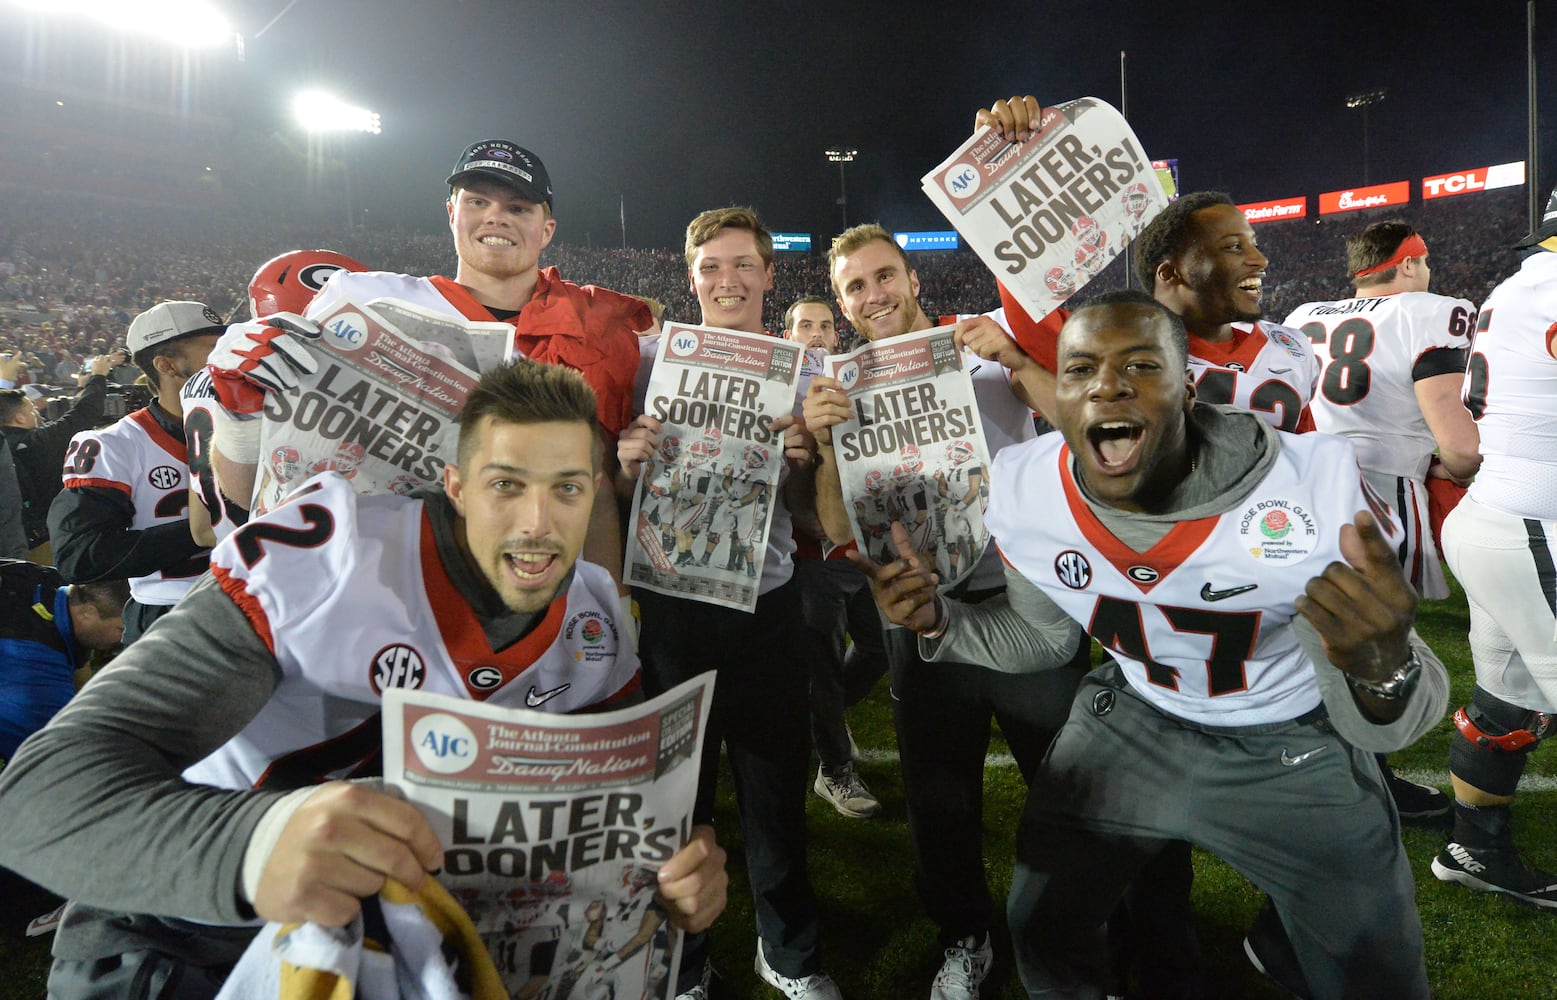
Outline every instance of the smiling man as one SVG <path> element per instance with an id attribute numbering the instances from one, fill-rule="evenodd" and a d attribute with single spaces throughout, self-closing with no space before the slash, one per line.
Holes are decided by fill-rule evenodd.
<path id="1" fill-rule="evenodd" d="M 345 301 L 368 302 L 381 298 L 405 300 L 444 316 L 512 324 L 517 352 L 530 359 L 579 369 L 596 394 L 599 421 L 610 445 L 632 420 L 632 392 L 639 359 L 636 332 L 653 326 L 653 316 L 642 300 L 593 286 L 579 286 L 563 279 L 555 267 L 540 268 L 539 258 L 557 231 L 551 180 L 538 156 L 508 139 L 490 139 L 471 144 L 461 154 L 446 182 L 451 187 L 445 208 L 459 263 L 453 276 L 418 277 L 387 272 L 338 273 L 327 282 L 305 313 L 310 321 L 327 315 Z M 222 344 L 233 364 L 227 370 L 233 378 L 251 380 L 262 390 L 285 388 L 288 384 L 263 381 L 267 367 L 288 370 L 286 352 L 278 349 L 275 330 L 257 322 L 229 332 Z M 619 514 L 612 491 L 602 491 L 591 527 L 587 556 L 618 574 L 623 555 Z M 239 462 L 258 462 L 258 444 L 233 444 L 228 430 L 218 425 L 216 445 L 222 455 Z M 247 402 L 237 403 L 238 393 L 227 393 L 222 400 L 232 412 L 258 413 L 264 397 L 249 392 Z M 614 448 L 606 448 L 607 473 L 614 472 Z"/>
<path id="2" fill-rule="evenodd" d="M 971 661 L 928 665 L 919 654 L 912 633 L 890 628 L 884 637 L 918 894 L 938 929 L 943 962 L 931 984 L 930 1000 L 975 1000 L 993 961 L 994 902 L 986 885 L 982 844 L 983 774 L 995 719 L 1026 779 L 1030 777 L 1063 719 L 1089 651 L 1074 648 L 1077 669 L 1024 677 L 998 673 Z M 930 328 L 935 325 L 919 304 L 920 282 L 904 251 L 881 225 L 869 224 L 850 228 L 835 239 L 829 255 L 831 279 L 840 309 L 861 336 L 874 343 Z M 985 440 L 991 454 L 1036 436 L 1030 405 L 1013 386 L 1010 371 L 994 356 L 1020 353 L 1013 348 L 990 350 L 1011 343 L 997 313 L 962 321 L 955 334 L 960 346 L 985 358 L 965 354 Z M 833 427 L 850 415 L 850 405 L 836 378 L 814 377 L 805 400 L 805 421 L 819 442 L 816 507 L 833 542 L 846 545 L 852 537 L 831 440 Z M 997 596 L 1006 585 L 998 551 L 992 546 L 970 555 L 979 562 L 956 592 L 971 602 Z M 903 499 L 904 518 L 913 517 L 922 533 L 940 529 L 928 515 L 926 497 L 940 486 L 930 477 L 905 472 L 899 485 Z"/>
<path id="3" fill-rule="evenodd" d="M 1263 282 L 1268 259 L 1259 251 L 1251 225 L 1229 196 L 1216 192 L 1194 192 L 1174 201 L 1142 233 L 1136 243 L 1136 269 L 1144 287 L 1152 289 L 1155 298 L 1180 316 L 1189 334 L 1188 361 L 1194 375 L 1197 395 L 1203 402 L 1233 404 L 1255 412 L 1280 430 L 1301 431 L 1314 428 L 1308 408 L 1320 370 L 1308 337 L 1295 330 L 1261 321 Z"/>
<path id="4" fill-rule="evenodd" d="M 1067 661 L 1086 628 L 1117 660 L 1089 674 L 1033 783 L 1018 836 L 1016 869 L 1008 908 L 1021 978 L 1032 996 L 1102 997 L 1105 968 L 1096 933 L 1130 880 L 1170 841 L 1189 841 L 1217 855 L 1269 893 L 1296 955 L 1298 981 L 1283 981 L 1306 996 L 1428 996 L 1412 876 L 1399 839 L 1399 823 L 1370 752 L 1407 746 L 1438 721 L 1447 697 L 1447 675 L 1411 628 L 1417 599 L 1390 548 L 1400 535 L 1386 508 L 1366 492 L 1349 442 L 1325 435 L 1281 436 L 1251 413 L 1199 403 L 1186 362 L 1186 333 L 1177 315 L 1140 292 L 1116 292 L 1095 300 L 1069 317 L 1059 336 L 1056 423 L 1062 433 L 1004 450 L 995 460 L 987 522 L 1005 560 L 1006 596 L 974 605 L 938 597 L 917 553 L 871 570 L 883 612 L 916 632 L 927 659 L 978 662 L 1006 671 L 1043 670 Z"/>
<path id="5" fill-rule="evenodd" d="M 69 997 L 128 995 L 129 983 L 183 979 L 178 997 L 211 996 L 256 929 L 252 918 L 344 926 L 390 876 L 414 889 L 442 860 L 442 849 L 419 811 L 397 798 L 340 779 L 375 774 L 380 760 L 380 692 L 392 685 L 559 714 L 616 708 L 640 698 L 638 659 L 616 626 L 589 650 L 560 625 L 574 615 L 617 616 L 617 592 L 606 570 L 579 559 L 599 482 L 600 439 L 594 396 L 575 371 L 523 361 L 483 376 L 461 419 L 458 465 L 447 468 L 445 489 L 428 488 L 410 497 L 356 495 L 338 473 L 314 478 L 287 504 L 239 529 L 214 550 L 211 573 L 145 638 L 122 655 L 9 763 L 0 782 L 0 804 L 26 819 L 7 826 L 0 862 L 76 901 L 58 933 L 50 992 Z M 659 893 L 674 922 L 693 931 L 704 929 L 724 906 L 723 854 L 706 826 L 660 869 Z"/>

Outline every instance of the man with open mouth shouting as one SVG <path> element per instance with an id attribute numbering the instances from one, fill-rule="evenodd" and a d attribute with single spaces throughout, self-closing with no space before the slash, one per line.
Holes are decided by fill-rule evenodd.
<path id="1" fill-rule="evenodd" d="M 1054 435 L 1003 450 L 994 462 L 987 522 L 1006 562 L 1007 593 L 975 606 L 937 597 L 926 563 L 894 527 L 903 557 L 883 567 L 857 559 L 873 576 L 879 605 L 892 620 L 916 631 L 925 659 L 983 663 L 1002 670 L 1044 670 L 1067 661 L 1087 629 L 1117 660 L 1089 674 L 1034 781 L 1018 834 L 1016 870 L 1008 908 L 1019 971 L 1032 996 L 1102 997 L 1106 966 L 1097 931 L 1130 881 L 1167 841 L 1189 841 L 1222 858 L 1272 897 L 1304 982 L 1292 984 L 1312 996 L 1428 996 L 1413 883 L 1383 779 L 1369 755 L 1407 745 L 1440 719 L 1448 691 L 1445 671 L 1411 629 L 1417 598 L 1391 551 L 1400 531 L 1386 508 L 1365 491 L 1350 443 L 1326 435 L 1282 436 L 1253 414 L 1199 402 L 1187 367 L 1185 325 L 1170 309 L 1137 291 L 1103 295 L 1069 317 L 1058 337 Z"/>

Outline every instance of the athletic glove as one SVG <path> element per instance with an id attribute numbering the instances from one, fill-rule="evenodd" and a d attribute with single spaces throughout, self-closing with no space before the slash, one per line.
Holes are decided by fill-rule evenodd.
<path id="1" fill-rule="evenodd" d="M 265 391 L 283 392 L 299 388 L 302 376 L 318 371 L 319 364 L 305 342 L 319 338 L 319 325 L 297 314 L 277 313 L 261 321 L 252 321 L 230 326 L 214 347 L 208 359 L 214 389 L 223 406 L 235 415 L 256 414 L 263 408 Z"/>

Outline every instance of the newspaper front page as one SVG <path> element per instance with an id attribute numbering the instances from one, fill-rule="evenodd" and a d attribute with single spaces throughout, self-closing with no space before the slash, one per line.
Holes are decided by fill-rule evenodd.
<path id="1" fill-rule="evenodd" d="M 424 812 L 445 848 L 443 868 L 436 877 L 465 907 L 512 995 L 535 1000 L 644 1000 L 674 996 L 682 934 L 672 928 L 655 896 L 658 868 L 688 841 L 714 676 L 708 672 L 642 705 L 602 714 L 556 715 L 397 688 L 384 693 L 384 778 Z"/>
<path id="2" fill-rule="evenodd" d="M 922 179 L 923 189 L 976 253 L 1035 319 L 1043 317 L 1077 293 L 1136 237 L 1170 201 L 1132 129 L 1118 110 L 1095 98 L 1084 98 L 1045 108 L 1033 137 L 1022 143 L 1008 143 L 988 127 L 979 129 L 960 148 Z"/>
<path id="3" fill-rule="evenodd" d="M 267 392 L 260 433 L 261 453 L 252 500 L 254 516 L 275 508 L 300 483 L 315 474 L 334 470 L 349 479 L 357 493 L 407 493 L 421 485 L 441 481 L 443 465 L 455 459 L 458 417 L 481 372 L 512 359 L 513 328 L 504 323 L 470 321 L 438 315 L 416 305 L 388 298 L 368 303 L 345 302 L 320 320 L 320 337 L 307 341 L 320 367 L 295 392 Z"/>
<path id="4" fill-rule="evenodd" d="M 784 464 L 783 433 L 771 430 L 772 421 L 794 412 L 802 354 L 799 344 L 774 337 L 713 328 L 670 324 L 661 338 L 646 396 L 645 411 L 664 424 L 659 451 L 643 470 L 634 494 L 623 579 L 628 585 L 747 611 L 755 609 L 775 500 Z"/>
<path id="5" fill-rule="evenodd" d="M 851 403 L 852 417 L 832 428 L 833 448 L 855 539 L 860 550 L 881 564 L 899 557 L 890 533 L 893 522 L 904 524 L 916 550 L 931 560 L 944 590 L 956 585 L 974 570 L 990 538 L 982 518 L 988 501 L 987 471 L 991 462 L 970 377 L 950 327 L 942 327 L 871 343 L 851 353 L 825 358 L 827 373 L 840 382 Z"/>

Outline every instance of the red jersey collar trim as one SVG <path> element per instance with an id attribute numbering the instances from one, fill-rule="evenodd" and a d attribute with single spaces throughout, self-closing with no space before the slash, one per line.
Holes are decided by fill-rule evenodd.
<path id="1" fill-rule="evenodd" d="M 1231 339 L 1224 343 L 1211 342 L 1192 334 L 1188 338 L 1189 353 L 1196 358 L 1218 367 L 1226 368 L 1231 363 L 1237 363 L 1246 371 L 1251 370 L 1256 358 L 1269 340 L 1256 322 L 1248 332 L 1233 328 Z"/>
<path id="2" fill-rule="evenodd" d="M 1059 452 L 1059 470 L 1064 495 L 1072 515 L 1086 540 L 1143 593 L 1148 593 L 1194 553 L 1209 536 L 1221 519 L 1217 516 L 1177 522 L 1168 533 L 1146 552 L 1137 552 L 1119 539 L 1101 522 L 1082 496 L 1071 470 L 1069 445 L 1062 445 Z M 1155 574 L 1148 580 L 1142 580 L 1130 571 L 1144 566 Z"/>
<path id="3" fill-rule="evenodd" d="M 149 408 L 145 407 L 129 415 L 127 419 L 138 425 L 154 443 L 182 463 L 187 465 L 187 451 L 185 443 L 178 440 L 162 427 Z"/>
<path id="4" fill-rule="evenodd" d="M 473 700 L 484 701 L 525 673 L 553 644 L 560 633 L 567 607 L 566 591 L 554 599 L 544 618 L 530 633 L 501 652 L 494 652 L 475 613 L 449 577 L 438 554 L 429 516 L 424 506 L 421 519 L 420 542 L 421 562 L 425 592 L 449 656 L 460 676 L 460 682 Z M 487 689 L 471 685 L 470 676 L 478 667 L 496 667 L 502 675 L 501 682 Z"/>
<path id="5" fill-rule="evenodd" d="M 468 288 L 445 276 L 435 275 L 428 279 L 435 289 L 466 319 L 485 322 L 500 321 L 514 325 L 519 313 L 507 320 L 498 320 L 488 308 L 477 301 Z M 538 269 L 536 283 L 530 302 L 543 301 L 554 283 L 561 280 L 559 270 L 555 266 Z"/>

